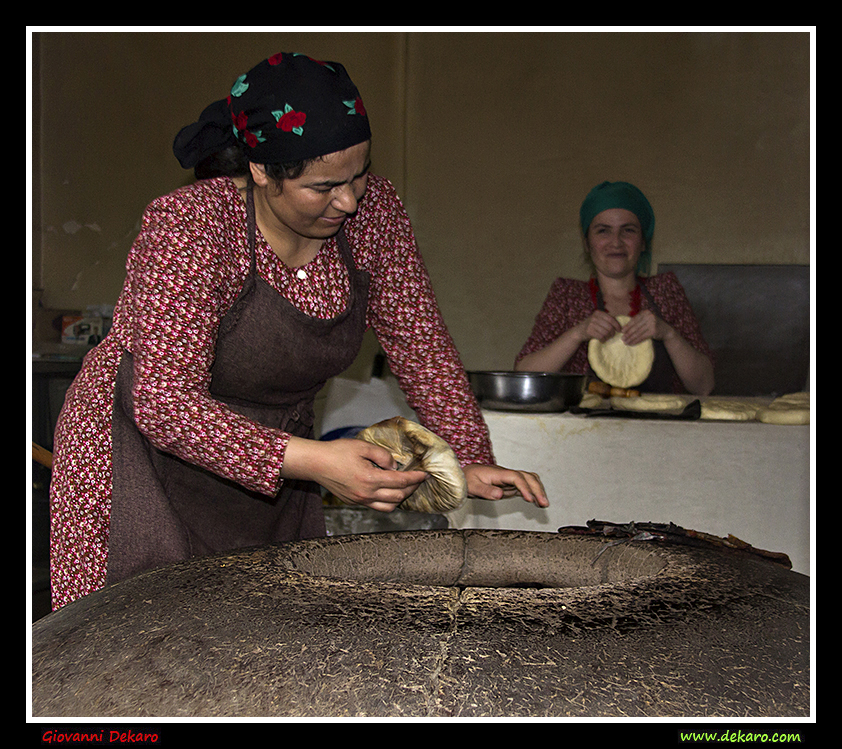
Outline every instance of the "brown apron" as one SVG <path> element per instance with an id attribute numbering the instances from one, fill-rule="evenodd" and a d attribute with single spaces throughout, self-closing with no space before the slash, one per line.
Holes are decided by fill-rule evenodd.
<path id="1" fill-rule="evenodd" d="M 319 485 L 308 481 L 285 481 L 275 498 L 255 492 L 155 448 L 136 428 L 132 403 L 133 356 L 125 351 L 118 370 L 113 409 L 113 485 L 106 583 L 112 583 L 148 569 L 192 557 L 245 547 L 326 535 Z M 359 351 L 363 337 L 370 279 L 368 272 L 357 270 L 343 229 L 337 236 L 340 253 L 349 273 L 350 291 L 347 308 L 337 317 L 326 320 L 311 317 L 298 310 L 256 273 L 254 200 L 249 189 L 247 204 L 250 271 L 239 297 L 220 323 L 209 391 L 212 397 L 260 424 L 305 438 L 313 438 L 314 398 L 327 380 L 348 368 Z"/>
<path id="2" fill-rule="evenodd" d="M 657 393 L 674 393 L 677 375 L 664 343 L 659 340 L 653 340 L 654 352 L 654 360 L 652 368 L 646 380 L 634 388 L 640 392 Z M 656 316 L 661 316 L 660 310 L 644 283 L 640 283 L 641 289 L 648 302 L 649 307 Z M 600 290 L 597 294 L 597 305 L 599 309 L 604 311 L 604 301 Z M 589 365 L 588 370 L 588 375 L 598 380 L 598 378 Z"/>

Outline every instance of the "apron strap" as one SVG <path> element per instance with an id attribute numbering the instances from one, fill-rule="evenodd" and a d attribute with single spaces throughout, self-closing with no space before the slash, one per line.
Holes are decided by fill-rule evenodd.
<path id="1" fill-rule="evenodd" d="M 655 360 L 651 373 L 645 382 L 641 384 L 640 389 L 652 392 L 674 392 L 677 376 L 669 354 L 663 341 L 659 340 L 653 340 L 655 352 Z M 653 313 L 658 317 L 662 317 L 660 309 L 644 283 L 639 281 L 640 286 Z"/>
<path id="2" fill-rule="evenodd" d="M 662 317 L 659 307 L 652 296 L 645 284 L 639 281 L 639 285 L 643 293 L 646 298 L 648 303 L 654 314 L 658 317 Z"/>
<path id="3" fill-rule="evenodd" d="M 250 183 L 247 189 L 246 207 L 247 213 L 247 234 L 249 246 L 251 275 L 255 275 L 256 269 L 256 223 L 254 203 L 253 187 Z"/>

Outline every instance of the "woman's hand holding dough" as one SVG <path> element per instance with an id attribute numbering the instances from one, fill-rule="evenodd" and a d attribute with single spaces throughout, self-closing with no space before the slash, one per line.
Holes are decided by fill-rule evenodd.
<path id="1" fill-rule="evenodd" d="M 577 331 L 579 342 L 586 342 L 592 340 L 607 341 L 617 333 L 621 331 L 621 326 L 617 319 L 608 313 L 602 310 L 596 310 L 573 329 Z"/>
<path id="2" fill-rule="evenodd" d="M 341 500 L 349 503 L 363 505 L 379 511 L 390 512 L 414 492 L 427 477 L 426 471 L 398 471 L 396 462 L 387 449 L 356 439 L 339 439 L 325 442 L 292 437 L 286 449 L 284 465 L 281 474 L 283 478 L 307 479 L 315 481 Z"/>
<path id="3" fill-rule="evenodd" d="M 665 340 L 676 333 L 674 329 L 650 310 L 643 310 L 629 321 L 623 329 L 622 338 L 627 345 L 634 346 L 648 339 L 659 340 Z"/>

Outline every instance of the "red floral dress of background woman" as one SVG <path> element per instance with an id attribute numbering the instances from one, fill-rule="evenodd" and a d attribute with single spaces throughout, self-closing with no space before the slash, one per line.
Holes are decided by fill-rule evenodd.
<path id="1" fill-rule="evenodd" d="M 572 327 L 591 315 L 596 308 L 592 284 L 586 281 L 558 277 L 553 283 L 540 311 L 536 317 L 532 332 L 516 358 L 516 363 L 526 355 L 542 349 Z M 674 327 L 694 348 L 708 356 L 713 362 L 713 355 L 703 336 L 698 322 L 683 288 L 673 271 L 640 279 L 659 308 L 664 321 Z M 586 343 L 579 346 L 564 368 L 566 372 L 584 374 L 588 372 L 588 347 Z M 646 295 L 641 294 L 631 304 L 641 309 L 648 309 Z M 673 385 L 674 392 L 685 392 L 681 383 L 676 376 Z"/>
<path id="2" fill-rule="evenodd" d="M 127 262 L 127 275 L 109 336 L 90 353 L 68 394 L 56 431 L 51 496 L 51 571 L 54 609 L 103 586 L 107 562 L 111 490 L 111 416 L 115 377 L 123 349 L 133 352 L 136 365 L 136 421 L 153 445 L 271 497 L 278 491 L 288 435 L 251 422 L 230 411 L 207 394 L 218 323 L 237 297 L 249 270 L 245 207 L 233 181 L 220 177 L 188 186 L 151 203 Z M 462 464 L 494 462 L 489 435 L 440 312 L 408 218 L 391 183 L 372 174 L 357 213 L 344 224 L 356 266 L 372 274 L 366 324 L 374 330 L 407 397 L 422 422 L 452 445 Z M 258 231 L 256 268 L 260 276 L 304 313 L 325 320 L 344 310 L 349 289 L 347 272 L 339 255 L 335 238 L 328 239 L 302 278 L 280 261 Z"/>

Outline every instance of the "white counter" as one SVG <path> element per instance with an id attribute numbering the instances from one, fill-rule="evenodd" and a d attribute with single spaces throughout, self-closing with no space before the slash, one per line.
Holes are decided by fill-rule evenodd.
<path id="1" fill-rule="evenodd" d="M 591 519 L 623 523 L 634 521 L 673 522 L 686 528 L 722 536 L 731 534 L 756 547 L 789 555 L 795 571 L 810 575 L 810 427 L 769 425 L 757 422 L 670 421 L 617 418 L 591 418 L 569 414 L 522 414 L 485 410 L 483 414 L 489 426 L 498 464 L 539 473 L 552 503 L 548 509 L 538 509 L 518 498 L 493 502 L 473 500 L 449 515 L 450 527 L 515 529 L 554 532 L 562 525 L 583 525 Z"/>

